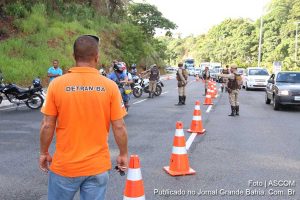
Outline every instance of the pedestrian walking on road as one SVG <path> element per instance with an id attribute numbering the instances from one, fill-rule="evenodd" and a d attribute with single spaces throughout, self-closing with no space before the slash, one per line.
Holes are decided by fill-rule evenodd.
<path id="1" fill-rule="evenodd" d="M 62 70 L 59 66 L 59 61 L 57 60 L 53 60 L 53 66 L 52 66 L 48 69 L 48 73 L 49 81 L 50 82 L 56 78 L 57 77 L 62 75 L 63 74 Z"/>
<path id="2" fill-rule="evenodd" d="M 240 82 L 241 77 L 237 72 L 237 66 L 235 65 L 231 65 L 230 70 L 231 74 L 220 74 L 219 76 L 223 78 L 228 78 L 228 84 L 227 84 L 229 96 L 229 100 L 231 107 L 231 114 L 228 116 L 235 116 L 235 115 L 239 116 L 239 101 L 238 103 L 239 95 L 239 91 L 241 87 L 241 80 Z"/>
<path id="3" fill-rule="evenodd" d="M 186 70 L 183 66 L 183 64 L 181 61 L 178 65 L 178 70 L 176 74 L 176 78 L 178 82 L 178 89 L 179 99 L 178 104 L 174 104 L 177 105 L 185 105 L 186 97 L 186 95 L 185 88 L 187 84 L 188 74 Z"/>
<path id="4" fill-rule="evenodd" d="M 45 103 L 41 110 L 44 115 L 41 125 L 40 136 L 40 151 L 39 166 L 42 171 L 49 173 L 48 179 L 48 200 L 72 199 L 77 191 L 80 191 L 80 200 L 104 200 L 108 181 L 108 172 L 111 168 L 111 163 L 108 144 L 109 130 L 111 124 L 115 140 L 119 148 L 119 154 L 117 158 L 118 171 L 125 171 L 127 167 L 128 152 L 127 147 L 127 133 L 125 124 L 123 118 L 126 114 L 121 95 L 117 86 L 114 82 L 103 76 L 99 76 L 99 72 L 96 68 L 99 60 L 99 38 L 91 35 L 84 35 L 77 38 L 74 44 L 74 56 L 76 63 L 76 67 L 71 68 L 68 73 L 52 81 L 49 86 Z M 56 132 L 56 148 L 52 159 L 48 149 Z"/>
<path id="5" fill-rule="evenodd" d="M 209 82 L 210 78 L 211 78 L 209 68 L 210 67 L 206 66 L 204 71 L 202 73 L 202 79 L 204 80 L 205 90 L 205 94 L 202 96 L 206 96 Z"/>
<path id="6" fill-rule="evenodd" d="M 156 86 L 158 81 L 160 77 L 160 74 L 159 69 L 158 69 L 156 64 L 152 64 L 154 65 L 150 66 L 149 83 L 149 97 L 147 98 L 153 98 L 156 91 Z"/>

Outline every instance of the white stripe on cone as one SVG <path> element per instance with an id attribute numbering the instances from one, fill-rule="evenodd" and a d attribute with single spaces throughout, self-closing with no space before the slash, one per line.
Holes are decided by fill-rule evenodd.
<path id="1" fill-rule="evenodd" d="M 187 154 L 186 147 L 177 147 L 173 146 L 172 150 L 172 154 L 182 155 Z"/>
<path id="2" fill-rule="evenodd" d="M 200 105 L 196 105 L 195 108 L 195 110 L 200 110 Z"/>
<path id="3" fill-rule="evenodd" d="M 184 134 L 183 129 L 176 129 L 175 136 L 179 137 L 184 136 Z"/>
<path id="4" fill-rule="evenodd" d="M 132 198 L 124 196 L 123 200 L 145 200 L 145 196 L 143 195 L 144 196 Z"/>
<path id="5" fill-rule="evenodd" d="M 137 181 L 142 180 L 142 177 L 140 168 L 136 169 L 133 169 L 129 168 L 128 171 L 127 180 L 133 181 Z"/>
<path id="6" fill-rule="evenodd" d="M 202 120 L 201 116 L 193 116 L 193 120 L 197 121 L 201 121 Z"/>

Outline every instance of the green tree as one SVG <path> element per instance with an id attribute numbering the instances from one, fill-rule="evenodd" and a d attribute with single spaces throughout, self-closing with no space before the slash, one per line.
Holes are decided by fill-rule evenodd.
<path id="1" fill-rule="evenodd" d="M 143 31 L 147 34 L 151 36 L 154 36 L 156 28 L 157 29 L 171 30 L 174 29 L 178 26 L 172 22 L 164 17 L 163 16 L 161 12 L 156 8 L 158 7 L 149 4 L 143 3 L 133 3 L 129 5 L 128 12 L 128 16 L 130 21 L 134 24 L 142 27 Z"/>

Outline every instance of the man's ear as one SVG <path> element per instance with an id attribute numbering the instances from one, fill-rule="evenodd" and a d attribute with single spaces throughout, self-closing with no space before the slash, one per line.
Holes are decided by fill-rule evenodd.
<path id="1" fill-rule="evenodd" d="M 97 54 L 97 56 L 95 58 L 95 62 L 98 64 L 100 60 L 99 54 Z"/>

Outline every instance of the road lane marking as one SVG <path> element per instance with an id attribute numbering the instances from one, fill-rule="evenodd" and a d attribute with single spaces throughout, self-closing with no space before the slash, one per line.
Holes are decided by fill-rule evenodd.
<path id="1" fill-rule="evenodd" d="M 166 94 L 169 92 L 167 91 L 162 93 L 161 94 L 161 95 Z"/>
<path id="2" fill-rule="evenodd" d="M 189 149 L 194 140 L 197 135 L 197 133 L 192 133 L 186 142 L 186 150 L 190 150 Z"/>
<path id="3" fill-rule="evenodd" d="M 206 113 L 209 113 L 211 111 L 212 107 L 212 105 L 208 105 L 210 106 L 208 107 Z"/>
<path id="4" fill-rule="evenodd" d="M 16 108 L 19 108 L 26 107 L 26 105 L 20 105 L 16 107 L 14 106 L 13 106 L 6 108 L 0 109 L 0 111 L 9 110 Z"/>
<path id="5" fill-rule="evenodd" d="M 142 103 L 142 102 L 147 100 L 148 99 L 144 99 L 133 103 L 134 104 Z"/>

